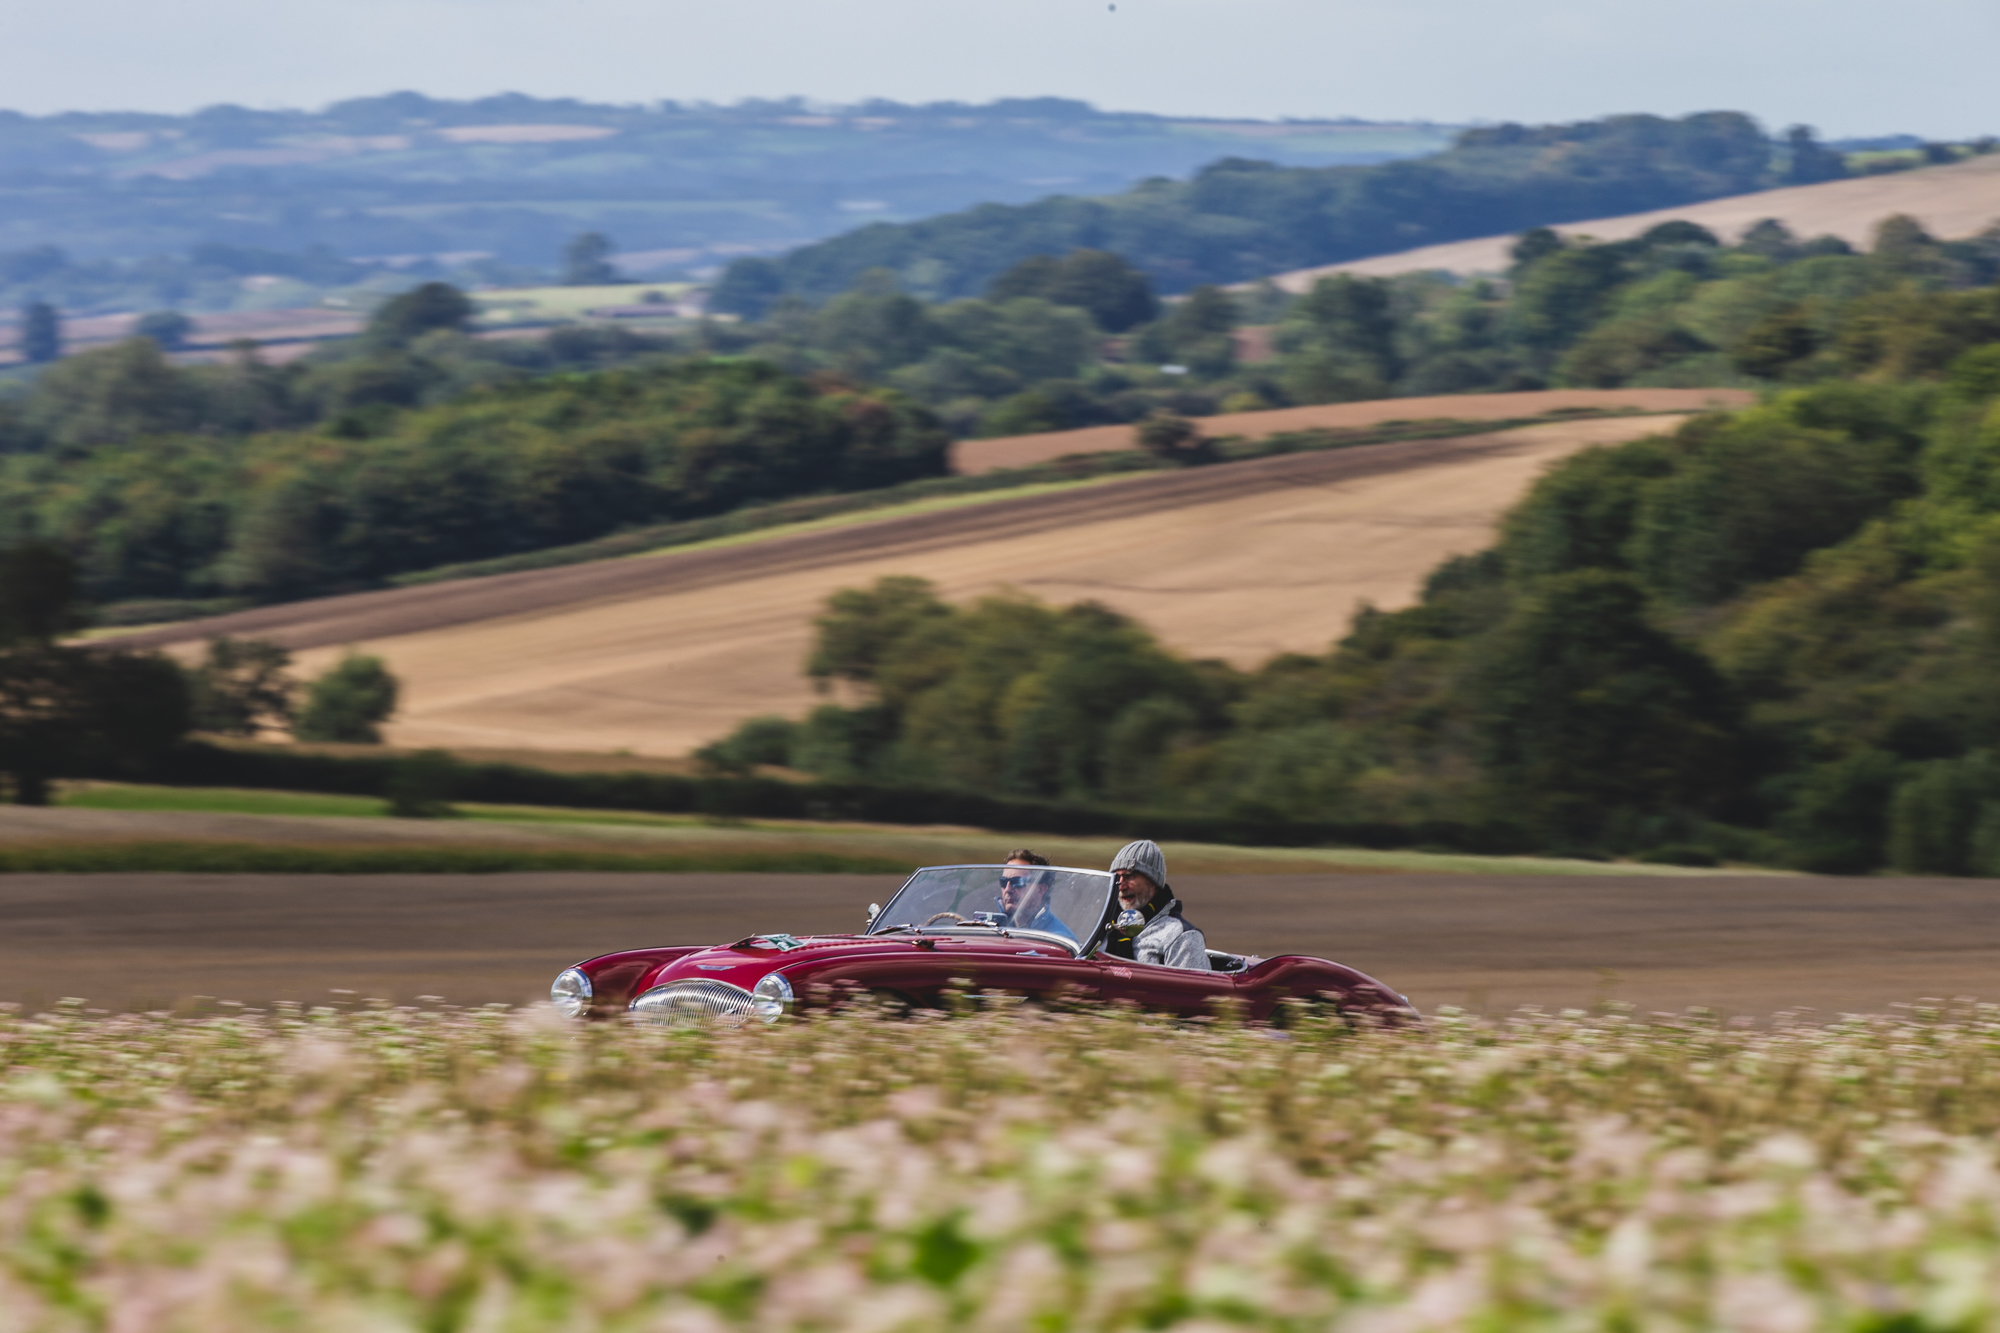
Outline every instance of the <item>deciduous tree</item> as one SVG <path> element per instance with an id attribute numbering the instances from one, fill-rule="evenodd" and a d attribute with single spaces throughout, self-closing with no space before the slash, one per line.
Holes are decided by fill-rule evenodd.
<path id="1" fill-rule="evenodd" d="M 177 350 L 183 346 L 193 329 L 193 321 L 181 311 L 169 309 L 151 312 L 141 317 L 134 325 L 133 332 L 135 336 L 150 339 L 165 351 Z"/>
<path id="2" fill-rule="evenodd" d="M 1555 834 L 1587 839 L 1601 832 L 1604 816 L 1614 808 L 1708 807 L 1726 794 L 1734 759 L 1736 711 L 1724 681 L 1706 657 L 1652 624 L 1644 590 L 1628 576 L 1592 568 L 1552 579 L 1530 595 L 1488 648 L 1470 686 L 1483 766 L 1535 808 Z"/>
<path id="3" fill-rule="evenodd" d="M 59 358 L 62 350 L 61 327 L 60 317 L 53 305 L 43 301 L 34 301 L 23 307 L 20 324 L 19 345 L 23 360 L 33 364 L 50 362 Z"/>
<path id="4" fill-rule="evenodd" d="M 303 741 L 380 744 L 380 725 L 395 713 L 400 685 L 379 657 L 350 653 L 309 685 L 307 699 L 294 728 L 296 738 Z"/>
<path id="5" fill-rule="evenodd" d="M 0 773 L 7 774 L 15 804 L 46 805 L 52 780 L 91 761 L 109 769 L 141 765 L 181 738 L 189 723 L 188 693 L 179 668 L 159 655 L 92 651 L 59 643 L 59 636 L 76 626 L 74 566 L 64 553 L 46 545 L 28 544 L 0 553 Z"/>
<path id="6" fill-rule="evenodd" d="M 585 232 L 574 237 L 564 249 L 563 282 L 567 285 L 601 285 L 617 282 L 619 271 L 608 261 L 613 249 L 611 241 L 601 233 Z"/>
<path id="7" fill-rule="evenodd" d="M 194 725 L 203 730 L 237 736 L 255 736 L 261 729 L 287 729 L 293 721 L 295 683 L 287 673 L 292 653 L 278 644 L 256 639 L 238 639 L 222 636 L 210 641 L 204 661 L 189 673 Z"/>

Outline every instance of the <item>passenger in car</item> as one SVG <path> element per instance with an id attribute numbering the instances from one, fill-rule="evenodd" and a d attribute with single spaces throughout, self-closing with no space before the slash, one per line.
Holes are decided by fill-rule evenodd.
<path id="1" fill-rule="evenodd" d="M 1163 851 L 1150 839 L 1128 843 L 1114 858 L 1111 869 L 1121 911 L 1106 943 L 1107 952 L 1139 962 L 1193 970 L 1212 970 L 1203 932 L 1183 918 L 1182 905 L 1167 884 Z"/>
<path id="2" fill-rule="evenodd" d="M 1009 853 L 1006 864 L 1009 868 L 1022 867 L 1017 871 L 1002 870 L 999 897 L 1001 908 L 1008 915 L 1008 925 L 1056 934 L 1076 944 L 1076 937 L 1064 922 L 1048 907 L 1052 875 L 1032 868 L 1049 866 L 1049 859 L 1029 849 L 1018 849 Z"/>

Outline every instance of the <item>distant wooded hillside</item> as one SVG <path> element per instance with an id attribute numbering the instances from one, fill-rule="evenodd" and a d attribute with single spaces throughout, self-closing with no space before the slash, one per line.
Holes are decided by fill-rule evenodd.
<path id="1" fill-rule="evenodd" d="M 718 308 L 753 314 L 783 294 L 818 301 L 847 290 L 864 271 L 886 269 L 911 293 L 934 299 L 974 295 L 998 274 L 1029 256 L 1089 248 L 1118 252 L 1170 292 L 1437 243 L 1833 178 L 1846 173 L 1845 159 L 1801 128 L 1774 142 L 1746 115 L 1717 111 L 1674 120 L 1636 115 L 1545 128 L 1508 125 L 1464 131 L 1448 149 L 1427 158 L 1368 166 L 1298 168 L 1237 156 L 1215 162 L 1186 183 L 1156 178 L 1106 198 L 1068 195 L 1017 207 L 996 203 L 907 225 L 875 224 L 772 260 L 752 257 L 734 262 L 717 292 Z"/>
<path id="2" fill-rule="evenodd" d="M 317 112 L 214 106 L 189 116 L 77 112 L 38 118 L 0 111 L 0 304 L 45 299 L 67 310 L 227 307 L 236 300 L 291 304 L 305 288 L 331 289 L 383 272 L 513 284 L 550 274 L 578 232 L 603 232 L 617 245 L 626 271 L 651 275 L 707 269 L 739 255 L 796 246 L 873 219 L 908 220 L 988 202 L 1026 202 L 1056 191 L 1113 192 L 1151 175 L 1184 177 L 1205 163 L 1242 151 L 1292 165 L 1375 163 L 1432 152 L 1449 142 L 1449 127 L 1343 122 L 1234 122 L 1106 112 L 1063 99 L 1010 99 L 987 104 L 813 106 L 798 99 L 711 105 L 615 106 L 513 95 L 452 102 L 403 93 L 337 103 Z"/>

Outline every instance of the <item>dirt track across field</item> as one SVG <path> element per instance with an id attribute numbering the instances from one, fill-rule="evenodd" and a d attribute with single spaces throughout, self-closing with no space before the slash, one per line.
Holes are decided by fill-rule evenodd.
<path id="1" fill-rule="evenodd" d="M 829 593 L 894 573 L 926 576 L 954 600 L 1012 587 L 1060 604 L 1092 598 L 1134 616 L 1179 650 L 1250 666 L 1281 650 L 1320 651 L 1342 634 L 1358 602 L 1404 606 L 1442 558 L 1485 546 L 1499 517 L 1547 465 L 1582 448 L 1670 429 L 1676 417 L 1582 419 L 1482 435 L 1289 455 L 1190 471 L 1139 475 L 1064 491 L 771 537 L 759 541 L 271 607 L 142 633 L 121 641 L 142 646 L 187 645 L 217 634 L 259 636 L 301 650 L 300 671 L 318 672 L 348 643 L 382 655 L 404 684 L 402 711 L 386 733 L 392 744 L 683 754 L 758 713 L 801 714 L 817 701 L 801 671 L 815 617 Z"/>
<path id="2" fill-rule="evenodd" d="M 1401 875 L 1183 876 L 1179 888 L 1215 948 L 1336 957 L 1399 987 L 1427 1011 L 1448 1003 L 1502 1013 L 1526 1002 L 1561 1008 L 1613 997 L 1652 1012 L 1700 1004 L 1754 1016 L 1806 1005 L 1824 1014 L 1879 1011 L 1924 997 L 2000 996 L 2000 883 L 1950 880 L 1769 878 L 1647 879 Z M 325 1004 L 335 988 L 402 1001 L 433 994 L 459 1004 L 533 1000 L 560 968 L 591 954 L 654 943 L 725 941 L 758 930 L 848 930 L 895 888 L 896 878 L 861 876 L 536 874 L 480 876 L 241 876 L 129 875 L 0 877 L 0 999 L 40 1006 L 73 995 L 108 1009 L 161 1006 L 201 995 L 260 1004 L 278 998 Z"/>
<path id="3" fill-rule="evenodd" d="M 1944 166 L 1739 195 L 1644 213 L 1565 224 L 1556 231 L 1608 241 L 1630 239 L 1663 222 L 1682 219 L 1707 227 L 1727 243 L 1734 243 L 1749 226 L 1767 217 L 1781 220 L 1803 239 L 1831 233 L 1865 250 L 1881 220 L 1895 214 L 1909 214 L 1942 239 L 1960 239 L 2000 220 L 2000 155 L 1991 154 Z M 1516 237 L 1507 235 L 1451 243 L 1276 275 L 1273 281 L 1286 290 L 1303 293 L 1321 276 L 1344 272 L 1362 276 L 1382 276 L 1435 269 L 1464 274 L 1503 272 L 1508 265 L 1508 250 Z"/>

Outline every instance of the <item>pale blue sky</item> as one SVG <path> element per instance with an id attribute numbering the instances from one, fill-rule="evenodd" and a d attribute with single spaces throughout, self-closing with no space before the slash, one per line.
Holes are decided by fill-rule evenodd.
<path id="1" fill-rule="evenodd" d="M 181 111 L 224 100 L 256 106 L 303 106 L 405 88 L 454 98 L 508 90 L 612 101 L 802 95 L 841 102 L 877 95 L 908 101 L 1050 94 L 1083 98 L 1108 108 L 1216 115 L 1550 121 L 1629 111 L 1749 110 L 1774 127 L 1805 121 L 1834 136 L 1901 131 L 1947 138 L 2000 131 L 1993 53 L 2000 50 L 2000 2 L 1988 0 L 1520 0 L 1117 0 L 991 0 L 164 0 L 10 0 L 0 6 L 0 106 L 29 111 L 129 108 Z"/>

